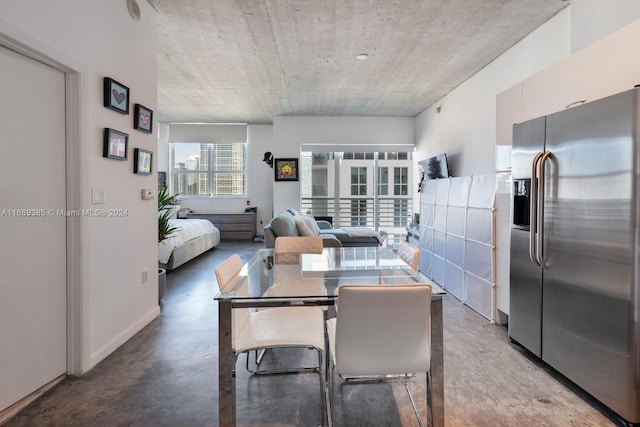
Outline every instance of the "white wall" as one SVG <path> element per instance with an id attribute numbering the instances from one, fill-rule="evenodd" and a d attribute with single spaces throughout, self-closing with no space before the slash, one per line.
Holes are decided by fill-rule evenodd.
<path id="1" fill-rule="evenodd" d="M 415 140 L 414 118 L 404 117 L 336 117 L 304 116 L 275 116 L 273 127 L 273 147 L 272 152 L 275 158 L 299 157 L 301 144 L 337 144 L 370 146 L 399 144 L 408 145 L 413 145 Z M 273 205 L 274 213 L 290 208 L 300 209 L 300 182 L 273 182 Z"/>
<path id="2" fill-rule="evenodd" d="M 532 33 L 526 38 L 432 106 L 416 117 L 416 159 L 421 160 L 440 153 L 446 153 L 448 158 L 449 171 L 452 176 L 465 176 L 495 172 L 496 114 L 496 95 L 525 78 L 543 69 L 569 54 L 569 12 L 566 8 L 542 27 Z M 436 112 L 437 107 L 441 107 L 441 113 Z"/>
<path id="3" fill-rule="evenodd" d="M 571 53 L 574 53 L 601 38 L 609 34 L 640 17 L 640 2 L 636 0 L 572 0 L 570 8 L 571 12 Z"/>
<path id="4" fill-rule="evenodd" d="M 251 206 L 257 206 L 257 229 L 259 236 L 264 234 L 263 227 L 268 224 L 273 215 L 273 198 L 274 170 L 267 165 L 263 160 L 265 151 L 273 151 L 273 125 L 249 125 L 247 138 L 248 140 L 248 193 Z"/>
<path id="5" fill-rule="evenodd" d="M 157 150 L 158 154 L 157 158 L 158 162 L 157 161 L 158 166 L 157 171 L 168 172 L 169 168 L 169 149 L 168 145 L 169 129 L 169 125 L 166 123 L 159 123 L 158 126 Z"/>
<path id="6" fill-rule="evenodd" d="M 126 209 L 126 215 L 117 217 L 84 217 L 70 221 L 69 304 L 72 319 L 70 371 L 76 373 L 86 372 L 159 314 L 157 299 L 157 209 L 155 200 L 143 201 L 140 196 L 141 188 L 156 188 L 156 175 L 140 176 L 133 174 L 133 147 L 156 150 L 156 133 L 150 135 L 133 130 L 133 103 L 140 103 L 153 110 L 157 109 L 156 19 L 155 12 L 147 2 L 138 0 L 143 17 L 137 23 L 130 18 L 125 2 L 107 2 L 98 0 L 45 2 L 34 0 L 25 0 L 18 2 L 0 2 L 0 39 L 47 58 L 70 71 L 68 94 L 73 103 L 68 112 L 69 154 L 68 173 L 70 177 L 67 196 L 69 208 Z M 103 79 L 108 75 L 130 88 L 130 114 L 126 116 L 103 107 Z M 103 130 L 107 126 L 129 134 L 129 160 L 121 162 L 102 158 Z M 103 188 L 105 193 L 105 205 L 91 205 L 91 188 Z M 149 270 L 148 283 L 142 284 L 142 270 Z"/>

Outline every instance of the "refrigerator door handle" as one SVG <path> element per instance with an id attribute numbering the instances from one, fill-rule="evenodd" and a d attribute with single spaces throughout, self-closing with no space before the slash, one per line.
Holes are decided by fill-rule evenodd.
<path id="1" fill-rule="evenodd" d="M 529 255 L 530 259 L 536 266 L 540 266 L 537 255 L 536 238 L 536 232 L 538 213 L 538 165 L 541 157 L 546 153 L 542 152 L 537 153 L 532 162 L 530 192 L 530 199 L 529 243 Z"/>
<path id="2" fill-rule="evenodd" d="M 539 170 L 538 172 L 539 180 L 537 192 L 538 199 L 537 206 L 538 210 L 536 219 L 537 221 L 536 257 L 538 262 L 538 265 L 543 268 L 547 268 L 544 259 L 544 249 L 543 245 L 544 229 L 544 208 L 545 186 L 545 165 L 547 160 L 552 156 L 552 152 L 548 151 L 541 156 L 539 163 Z"/>

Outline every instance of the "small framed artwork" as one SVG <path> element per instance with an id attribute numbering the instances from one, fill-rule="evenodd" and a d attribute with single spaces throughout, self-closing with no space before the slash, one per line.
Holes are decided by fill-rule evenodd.
<path id="1" fill-rule="evenodd" d="M 142 132 L 148 133 L 152 133 L 153 111 L 147 108 L 140 104 L 136 103 L 134 107 L 134 128 Z"/>
<path id="2" fill-rule="evenodd" d="M 128 134 L 109 128 L 104 128 L 103 157 L 118 160 L 127 160 L 128 146 Z"/>
<path id="3" fill-rule="evenodd" d="M 152 172 L 152 159 L 153 153 L 152 151 L 138 148 L 134 148 L 134 173 L 142 175 L 150 175 Z"/>
<path id="4" fill-rule="evenodd" d="M 104 106 L 125 115 L 129 115 L 129 88 L 126 86 L 108 77 L 104 77 Z"/>
<path id="5" fill-rule="evenodd" d="M 275 181 L 298 181 L 298 158 L 284 158 L 282 159 L 275 159 L 274 162 L 275 177 Z"/>

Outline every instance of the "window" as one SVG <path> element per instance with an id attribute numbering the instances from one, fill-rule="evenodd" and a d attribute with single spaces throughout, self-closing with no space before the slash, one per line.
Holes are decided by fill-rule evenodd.
<path id="1" fill-rule="evenodd" d="M 381 160 L 411 160 L 411 153 L 409 152 L 382 152 L 384 153 L 379 153 L 379 157 L 377 157 Z"/>
<path id="2" fill-rule="evenodd" d="M 412 152 L 391 151 L 379 152 L 364 152 L 346 151 L 342 152 L 308 151 L 301 152 L 301 210 L 320 216 L 328 216 L 333 218 L 334 227 L 370 227 L 387 233 L 390 244 L 395 245 L 406 235 L 406 226 L 410 222 L 413 209 L 412 196 Z"/>
<path id="3" fill-rule="evenodd" d="M 351 196 L 359 195 L 366 196 L 367 192 L 366 172 L 367 168 L 365 167 L 351 167 Z"/>
<path id="4" fill-rule="evenodd" d="M 388 195 L 388 167 L 379 167 L 378 170 L 378 195 Z"/>
<path id="5" fill-rule="evenodd" d="M 394 170 L 394 195 L 408 195 L 408 168 L 404 167 L 395 167 Z"/>
<path id="6" fill-rule="evenodd" d="M 246 195 L 246 143 L 232 143 L 228 144 L 220 143 L 172 143 L 170 173 L 172 181 L 171 186 L 172 194 L 180 194 L 188 196 L 239 196 Z"/>
<path id="7" fill-rule="evenodd" d="M 408 205 L 408 201 L 403 199 L 395 199 L 394 202 L 394 215 L 393 217 L 394 227 L 406 227 L 408 224 L 408 218 L 409 214 Z"/>
<path id="8" fill-rule="evenodd" d="M 367 226 L 367 200 L 351 200 L 351 226 Z"/>
<path id="9" fill-rule="evenodd" d="M 364 152 L 345 152 L 343 155 L 343 159 L 346 160 L 373 160 L 374 158 L 374 153 L 372 152 L 362 153 Z"/>

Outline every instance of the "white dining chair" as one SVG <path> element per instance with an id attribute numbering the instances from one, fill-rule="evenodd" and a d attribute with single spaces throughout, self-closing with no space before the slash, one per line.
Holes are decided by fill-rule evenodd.
<path id="1" fill-rule="evenodd" d="M 307 296 L 311 297 L 326 296 L 326 290 L 324 282 L 324 276 L 303 278 L 300 266 L 300 255 L 306 253 L 317 254 L 322 253 L 323 247 L 322 238 L 306 236 L 290 237 L 285 236 L 276 238 L 274 250 L 275 254 L 275 263 L 272 268 L 273 280 L 271 285 L 262 296 L 276 302 L 278 297 L 293 295 L 300 297 Z M 289 314 L 293 318 L 298 316 L 307 317 L 307 313 L 297 307 L 277 307 L 278 310 L 294 310 Z M 255 353 L 256 366 L 259 368 L 267 349 Z M 321 311 L 323 318 L 326 322 L 326 311 L 327 307 L 307 306 L 307 309 Z M 293 305 L 305 305 L 305 300 L 298 298 L 295 302 L 288 301 Z M 259 311 L 271 310 L 275 308 L 260 308 Z M 257 372 L 271 373 L 271 369 Z"/>
<path id="2" fill-rule="evenodd" d="M 321 373 L 322 361 L 322 353 L 325 347 L 324 322 L 323 312 L 316 307 L 295 306 L 291 307 L 275 308 L 268 310 L 254 311 L 244 308 L 233 308 L 233 317 L 232 349 L 235 357 L 242 353 L 247 353 L 247 370 L 253 374 L 270 373 L 294 373 L 311 371 Z M 295 347 L 313 349 L 317 351 L 318 363 L 315 367 L 272 370 L 265 372 L 250 369 L 248 353 L 253 350 L 259 350 L 278 347 Z M 238 278 L 243 264 L 238 254 L 234 254 L 222 263 L 214 272 L 221 290 Z M 238 292 L 247 294 L 246 286 L 240 286 Z M 323 388 L 323 380 L 322 375 L 320 381 Z"/>
<path id="3" fill-rule="evenodd" d="M 417 270 L 420 256 L 420 250 L 415 246 L 405 241 L 401 241 L 397 251 L 397 255 L 414 270 Z"/>
<path id="4" fill-rule="evenodd" d="M 351 380 L 365 379 L 369 381 L 375 376 L 382 380 L 387 376 L 402 375 L 414 411 L 420 425 L 423 424 L 409 388 L 409 374 L 427 372 L 427 399 L 429 416 L 432 416 L 431 399 L 430 358 L 431 350 L 430 335 L 431 286 L 427 284 L 389 286 L 381 285 L 344 285 L 338 289 L 338 310 L 336 318 L 327 320 L 328 348 L 330 367 L 327 372 L 328 378 L 332 426 L 336 424 L 335 409 L 335 375 Z"/>

